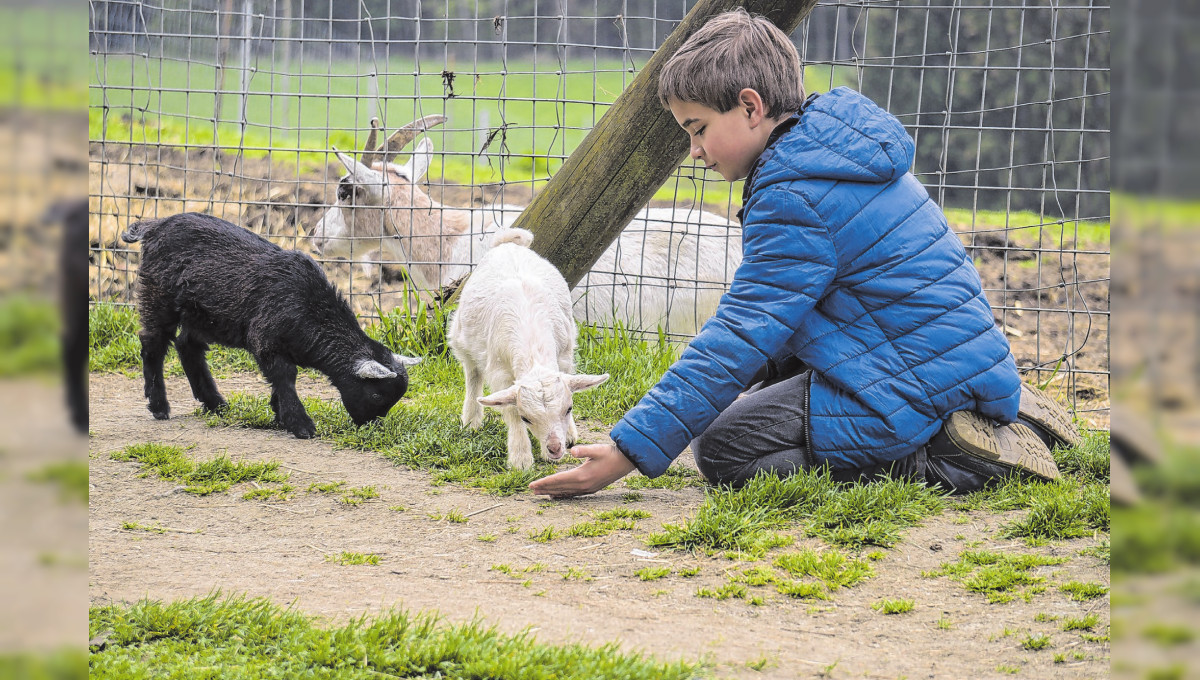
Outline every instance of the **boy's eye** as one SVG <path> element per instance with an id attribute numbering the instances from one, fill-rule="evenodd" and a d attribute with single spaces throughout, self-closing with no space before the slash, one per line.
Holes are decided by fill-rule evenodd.
<path id="1" fill-rule="evenodd" d="M 701 127 L 696 131 L 695 136 L 699 137 L 703 134 L 706 128 L 707 127 Z"/>

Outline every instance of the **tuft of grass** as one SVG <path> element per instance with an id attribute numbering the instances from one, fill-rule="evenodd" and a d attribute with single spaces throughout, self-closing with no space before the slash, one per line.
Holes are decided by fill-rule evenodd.
<path id="1" fill-rule="evenodd" d="M 1063 631 L 1084 630 L 1091 631 L 1099 622 L 1098 614 L 1090 613 L 1081 618 L 1069 618 L 1065 620 L 1061 627 Z"/>
<path id="2" fill-rule="evenodd" d="M 915 606 L 915 601 L 911 599 L 898 598 L 900 599 L 883 599 L 873 604 L 872 608 L 877 610 L 886 615 L 899 614 L 907 613 L 913 610 Z"/>
<path id="3" fill-rule="evenodd" d="M 242 495 L 243 500 L 254 500 L 263 501 L 276 500 L 285 501 L 290 499 L 295 488 L 289 484 L 282 484 L 277 487 L 267 487 L 259 488 L 249 491 Z"/>
<path id="4" fill-rule="evenodd" d="M 340 492 L 342 488 L 346 485 L 346 481 L 332 481 L 334 482 L 315 483 L 311 483 L 306 490 L 309 493 L 331 494 Z"/>
<path id="5" fill-rule="evenodd" d="M 97 303 L 89 312 L 89 370 L 95 372 L 124 372 L 140 370 L 141 366 L 140 350 L 141 346 L 137 335 L 139 324 L 137 313 L 134 308 L 106 303 Z M 208 354 L 208 363 L 214 374 L 236 371 L 243 372 L 258 372 L 258 367 L 252 357 L 244 350 L 214 345 Z M 169 350 L 164 367 L 165 372 L 170 375 L 184 375 L 173 346 Z"/>
<path id="6" fill-rule="evenodd" d="M 89 634 L 93 637 L 102 631 L 111 631 L 105 648 L 90 653 L 90 677 L 100 679 L 167 677 L 181 673 L 190 677 L 201 668 L 218 669 L 206 675 L 294 678 L 318 675 L 329 678 L 391 677 L 516 677 L 533 668 L 545 677 L 587 677 L 600 679 L 679 680 L 696 676 L 699 666 L 681 662 L 662 663 L 636 655 L 621 653 L 613 644 L 592 648 L 576 644 L 553 646 L 540 643 L 528 632 L 507 636 L 477 620 L 457 625 L 442 622 L 437 616 L 392 610 L 368 619 L 365 615 L 333 628 L 295 610 L 282 608 L 267 600 L 213 596 L 173 602 L 143 601 L 127 607 L 114 605 L 89 609 Z"/>
<path id="7" fill-rule="evenodd" d="M 1104 596 L 1109 592 L 1109 588 L 1105 586 L 1095 583 L 1084 583 L 1075 581 L 1071 581 L 1059 586 L 1060 590 L 1070 595 L 1073 600 L 1080 601 L 1084 601 Z"/>
<path id="8" fill-rule="evenodd" d="M 936 627 L 940 630 L 951 630 L 953 623 L 945 616 L 941 616 L 936 622 Z"/>
<path id="9" fill-rule="evenodd" d="M 843 487 L 826 502 L 817 507 L 807 528 L 808 535 L 822 538 L 834 544 L 852 546 L 872 545 L 890 547 L 900 540 L 900 531 L 918 523 L 924 518 L 941 512 L 945 504 L 943 497 L 927 487 L 902 480 L 887 479 Z"/>
<path id="10" fill-rule="evenodd" d="M 378 555 L 372 554 L 365 554 L 354 552 L 343 551 L 338 555 L 326 555 L 326 561 L 335 562 L 343 566 L 352 566 L 363 565 L 376 566 L 381 563 L 381 559 Z"/>
<path id="11" fill-rule="evenodd" d="M 696 597 L 707 598 L 713 598 L 718 600 L 733 599 L 731 598 L 745 599 L 749 593 L 746 585 L 739 583 L 727 583 L 715 589 L 703 588 L 698 589 L 696 593 Z"/>
<path id="12" fill-rule="evenodd" d="M 23 294 L 19 294 L 0 301 L 0 377 L 37 374 L 55 374 L 61 369 L 60 331 L 60 313 L 56 304 L 51 299 L 41 299 Z"/>
<path id="13" fill-rule="evenodd" d="M 661 533 L 651 535 L 646 540 L 649 545 L 711 552 L 726 551 L 735 555 L 762 556 L 767 550 L 791 543 L 792 538 L 775 532 L 806 520 L 806 532 L 836 545 L 858 546 L 868 544 L 890 546 L 898 540 L 902 530 L 941 510 L 944 502 L 941 496 L 927 488 L 906 482 L 888 480 L 859 485 L 839 485 L 832 480 L 829 469 L 801 471 L 784 479 L 762 473 L 738 490 L 723 488 L 710 489 L 694 516 L 681 525 L 665 524 Z"/>
<path id="14" fill-rule="evenodd" d="M 339 502 L 345 505 L 356 506 L 360 505 L 363 501 L 380 497 L 373 484 L 372 486 L 357 487 L 349 489 L 338 498 Z M 466 522 L 465 517 L 462 521 Z"/>
<path id="15" fill-rule="evenodd" d="M 774 561 L 775 566 L 782 568 L 794 577 L 806 576 L 815 578 L 822 582 L 830 592 L 843 587 L 852 587 L 874 575 L 874 570 L 867 559 L 850 559 L 839 551 L 831 550 L 819 552 L 808 549 L 804 549 L 799 552 L 780 555 Z"/>
<path id="16" fill-rule="evenodd" d="M 558 531 L 552 526 L 547 526 L 539 530 L 531 530 L 526 534 L 534 541 L 540 543 L 546 543 L 550 542 L 559 536 Z"/>
<path id="17" fill-rule="evenodd" d="M 569 567 L 566 572 L 564 572 L 562 576 L 564 580 L 573 580 L 590 581 L 594 579 L 585 569 L 574 567 Z"/>
<path id="18" fill-rule="evenodd" d="M 829 599 L 828 593 L 823 583 L 818 582 L 788 581 L 777 584 L 777 591 L 787 596 L 799 599 L 815 599 L 824 600 Z"/>
<path id="19" fill-rule="evenodd" d="M 968 591 L 984 594 L 990 603 L 1001 603 L 1010 601 L 1020 594 L 1029 598 L 1045 589 L 1041 585 L 1046 579 L 1030 573 L 1034 568 L 1062 564 L 1068 560 L 1061 557 L 1049 557 L 1033 554 L 1010 554 L 968 550 L 961 553 L 957 562 L 943 564 L 938 570 L 922 574 L 928 577 L 946 576 L 952 580 L 960 581 Z"/>
<path id="20" fill-rule="evenodd" d="M 671 466 L 663 474 L 655 478 L 651 478 L 639 475 L 630 476 L 623 481 L 626 488 L 639 490 L 652 489 L 661 489 L 678 490 L 691 487 L 703 487 L 704 483 L 699 474 L 688 468 L 681 466 Z"/>
<path id="21" fill-rule="evenodd" d="M 28 474 L 27 479 L 32 482 L 53 484 L 58 487 L 60 499 L 67 501 L 76 501 L 87 504 L 89 499 L 89 468 L 87 463 L 82 461 L 65 461 L 49 464 Z"/>
<path id="22" fill-rule="evenodd" d="M 89 660 L 83 649 L 64 648 L 59 650 L 43 652 L 21 651 L 12 651 L 0 654 L 0 678 L 16 680 L 86 680 L 89 676 Z"/>
<path id="23" fill-rule="evenodd" d="M 652 340 L 646 339 L 618 322 L 614 327 L 601 329 L 589 324 L 580 324 L 577 346 L 579 359 L 577 372 L 592 374 L 607 373 L 611 376 L 602 386 L 574 395 L 576 418 L 597 420 L 608 425 L 615 423 L 647 393 L 679 356 L 682 346 L 672 342 L 661 332 Z M 665 488 L 632 486 L 628 488 Z"/>
<path id="24" fill-rule="evenodd" d="M 1150 624 L 1142 632 L 1143 637 L 1152 640 L 1161 646 L 1176 646 L 1191 643 L 1196 637 L 1196 631 L 1189 627 L 1184 625 L 1161 623 Z"/>
<path id="25" fill-rule="evenodd" d="M 637 520 L 647 518 L 651 516 L 649 512 L 643 510 L 624 508 L 616 508 L 593 514 L 593 520 L 575 524 L 567 530 L 566 535 L 574 537 L 596 537 L 608 535 L 614 531 L 635 529 Z"/>
<path id="26" fill-rule="evenodd" d="M 1043 634 L 1031 634 L 1026 636 L 1022 643 L 1022 648 L 1026 650 L 1036 651 L 1048 648 L 1052 645 L 1052 640 L 1050 636 Z"/>
<path id="27" fill-rule="evenodd" d="M 128 521 L 121 524 L 121 529 L 128 531 L 138 531 L 150 533 L 165 534 L 167 529 L 159 525 L 144 525 L 136 522 Z"/>
<path id="28" fill-rule="evenodd" d="M 683 568 L 678 571 L 678 575 L 684 578 L 690 578 L 695 576 L 699 574 L 702 568 L 698 566 L 690 567 Z"/>
<path id="29" fill-rule="evenodd" d="M 660 579 L 668 576 L 671 572 L 671 566 L 648 566 L 636 571 L 635 574 L 641 581 L 651 581 Z"/>
<path id="30" fill-rule="evenodd" d="M 264 482 L 285 482 L 289 476 L 279 471 L 280 464 L 274 461 L 262 463 L 233 462 L 225 455 L 203 462 L 194 462 L 187 458 L 183 449 L 178 447 L 151 443 L 128 446 L 110 455 L 114 461 L 136 461 L 142 464 L 140 476 L 145 477 L 153 475 L 185 485 L 185 492 L 201 495 L 224 492 L 235 484 L 251 481 Z"/>

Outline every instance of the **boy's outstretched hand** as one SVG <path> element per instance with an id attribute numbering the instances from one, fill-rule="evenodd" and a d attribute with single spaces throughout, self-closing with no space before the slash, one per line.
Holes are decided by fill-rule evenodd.
<path id="1" fill-rule="evenodd" d="M 533 481 L 529 486 L 533 493 L 557 498 L 584 495 L 596 492 L 634 470 L 636 466 L 615 446 L 607 444 L 593 444 L 573 447 L 570 452 L 573 457 L 586 459 L 584 463 L 574 468 Z"/>

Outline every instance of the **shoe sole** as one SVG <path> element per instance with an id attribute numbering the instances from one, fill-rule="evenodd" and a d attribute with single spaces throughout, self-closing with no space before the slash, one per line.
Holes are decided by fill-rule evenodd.
<path id="1" fill-rule="evenodd" d="M 1055 462 L 1044 442 L 1029 428 L 1019 423 L 997 428 L 973 412 L 961 411 L 952 414 L 945 424 L 945 433 L 954 445 L 962 452 L 1045 480 L 1056 480 L 1060 475 Z"/>
<path id="2" fill-rule="evenodd" d="M 1020 416 L 1036 424 L 1054 439 L 1064 446 L 1071 447 L 1077 446 L 1082 442 L 1082 438 L 1064 408 L 1043 392 L 1027 384 L 1022 384 L 1019 412 Z"/>

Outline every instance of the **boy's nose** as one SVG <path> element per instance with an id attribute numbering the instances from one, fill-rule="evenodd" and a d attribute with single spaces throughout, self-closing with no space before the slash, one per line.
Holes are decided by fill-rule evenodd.
<path id="1" fill-rule="evenodd" d="M 690 157 L 693 159 L 699 159 L 701 155 L 702 151 L 700 147 L 693 145 L 690 151 Z"/>

